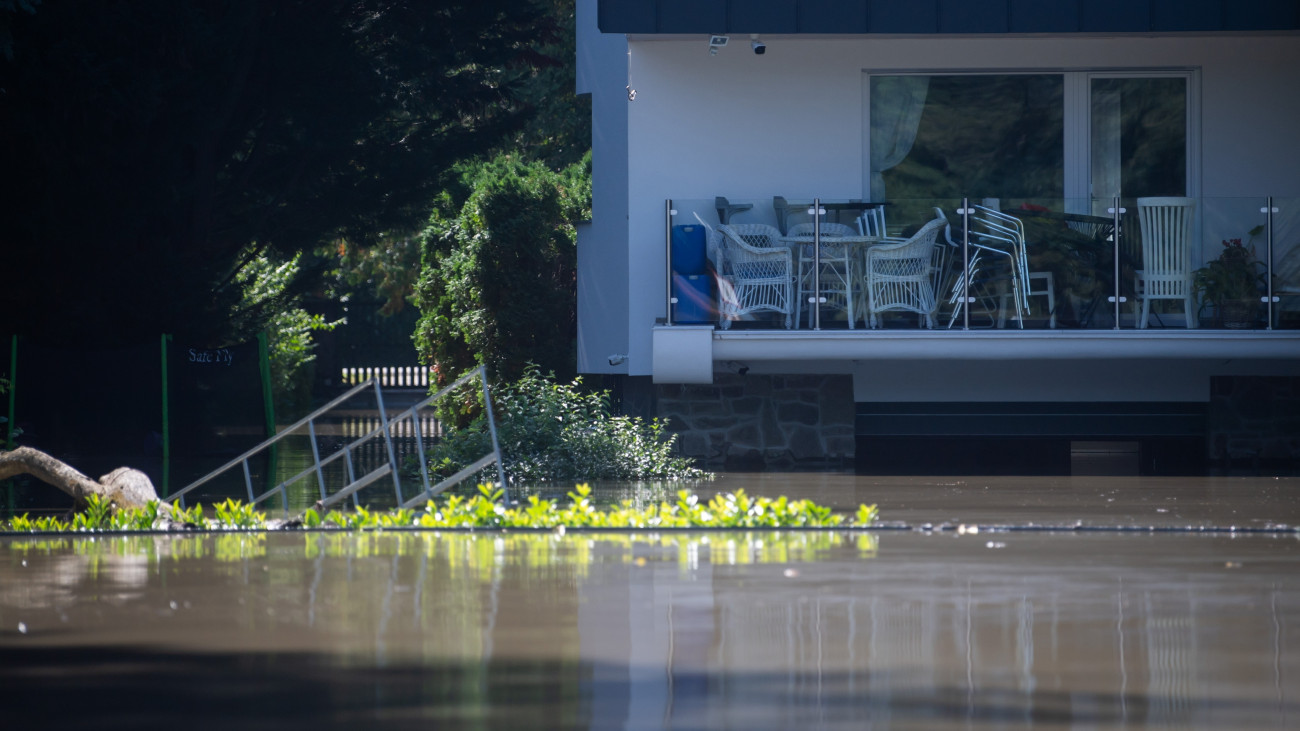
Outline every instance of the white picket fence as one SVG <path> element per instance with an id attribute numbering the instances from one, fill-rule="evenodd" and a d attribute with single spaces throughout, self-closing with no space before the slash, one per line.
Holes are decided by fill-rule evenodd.
<path id="1" fill-rule="evenodd" d="M 371 378 L 378 380 L 381 386 L 389 388 L 429 388 L 429 369 L 425 367 L 342 367 L 341 380 L 344 385 L 351 386 L 359 384 Z"/>

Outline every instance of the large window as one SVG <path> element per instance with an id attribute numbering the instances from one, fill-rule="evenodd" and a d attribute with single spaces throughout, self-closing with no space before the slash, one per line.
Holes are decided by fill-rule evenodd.
<path id="1" fill-rule="evenodd" d="M 1063 78 L 1059 75 L 923 76 L 874 76 L 871 94 L 872 197 L 877 199 L 990 198 L 1061 198 L 1064 194 Z"/>
<path id="2" fill-rule="evenodd" d="M 868 187 L 873 200 L 988 198 L 1015 201 L 1187 195 L 1191 193 L 1189 127 L 1189 73 L 1136 74 L 1069 72 L 1057 73 L 959 74 L 870 74 Z"/>

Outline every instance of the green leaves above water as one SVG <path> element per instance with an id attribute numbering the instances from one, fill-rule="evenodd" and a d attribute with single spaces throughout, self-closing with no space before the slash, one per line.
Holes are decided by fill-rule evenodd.
<path id="1" fill-rule="evenodd" d="M 861 505 L 851 517 L 804 499 L 753 497 L 742 491 L 715 495 L 706 502 L 687 490 L 678 491 L 676 501 L 665 500 L 638 508 L 629 499 L 608 508 L 596 508 L 591 499 L 592 489 L 581 483 L 568 493 L 568 506 L 534 495 L 523 504 L 508 506 L 503 503 L 501 490 L 480 484 L 478 494 L 468 498 L 452 495 L 441 501 L 431 499 L 423 510 L 371 511 L 361 506 L 351 511 L 306 511 L 299 521 L 283 526 L 315 529 L 370 530 L 389 528 L 621 528 L 776 528 L 867 527 L 877 519 L 876 506 Z M 51 517 L 33 519 L 25 515 L 12 519 L 4 529 L 16 532 L 149 530 L 158 524 L 159 506 L 154 502 L 144 509 L 112 511 L 110 503 L 93 499 L 85 511 L 74 516 L 70 523 Z M 171 522 L 208 530 L 253 530 L 277 526 L 252 505 L 229 499 L 214 506 L 215 518 L 205 518 L 200 504 L 186 509 L 172 507 Z"/>

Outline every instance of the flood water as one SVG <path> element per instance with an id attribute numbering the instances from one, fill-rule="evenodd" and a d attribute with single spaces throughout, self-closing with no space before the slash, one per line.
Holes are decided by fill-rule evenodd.
<path id="1" fill-rule="evenodd" d="M 878 503 L 887 529 L 872 531 L 587 533 L 301 532 L 104 537 L 0 536 L 0 716 L 4 728 L 430 728 L 434 727 L 659 728 L 1288 728 L 1300 723 L 1300 536 L 1288 526 L 1300 525 L 1300 480 L 1257 478 L 1170 480 L 1094 478 L 867 478 L 844 475 L 726 475 L 698 491 L 746 489 L 750 494 L 787 494 L 850 509 L 860 502 Z"/>

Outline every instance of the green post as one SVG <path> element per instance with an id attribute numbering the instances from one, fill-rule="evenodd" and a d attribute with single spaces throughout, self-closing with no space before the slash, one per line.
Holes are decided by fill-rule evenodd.
<path id="1" fill-rule="evenodd" d="M 16 401 L 17 371 L 18 336 L 13 334 L 11 341 L 8 393 L 8 406 L 6 428 L 6 449 L 11 450 L 15 449 L 14 438 L 14 432 L 16 411 L 15 407 Z M 15 515 L 16 507 L 15 487 L 12 480 L 7 480 L 7 500 L 8 514 L 11 518 Z"/>
<path id="2" fill-rule="evenodd" d="M 164 500 L 169 494 L 170 453 L 169 416 L 168 350 L 167 345 L 170 335 L 162 334 L 161 339 L 160 351 L 161 355 L 161 383 L 162 423 L 161 427 L 162 437 L 162 496 Z"/>

